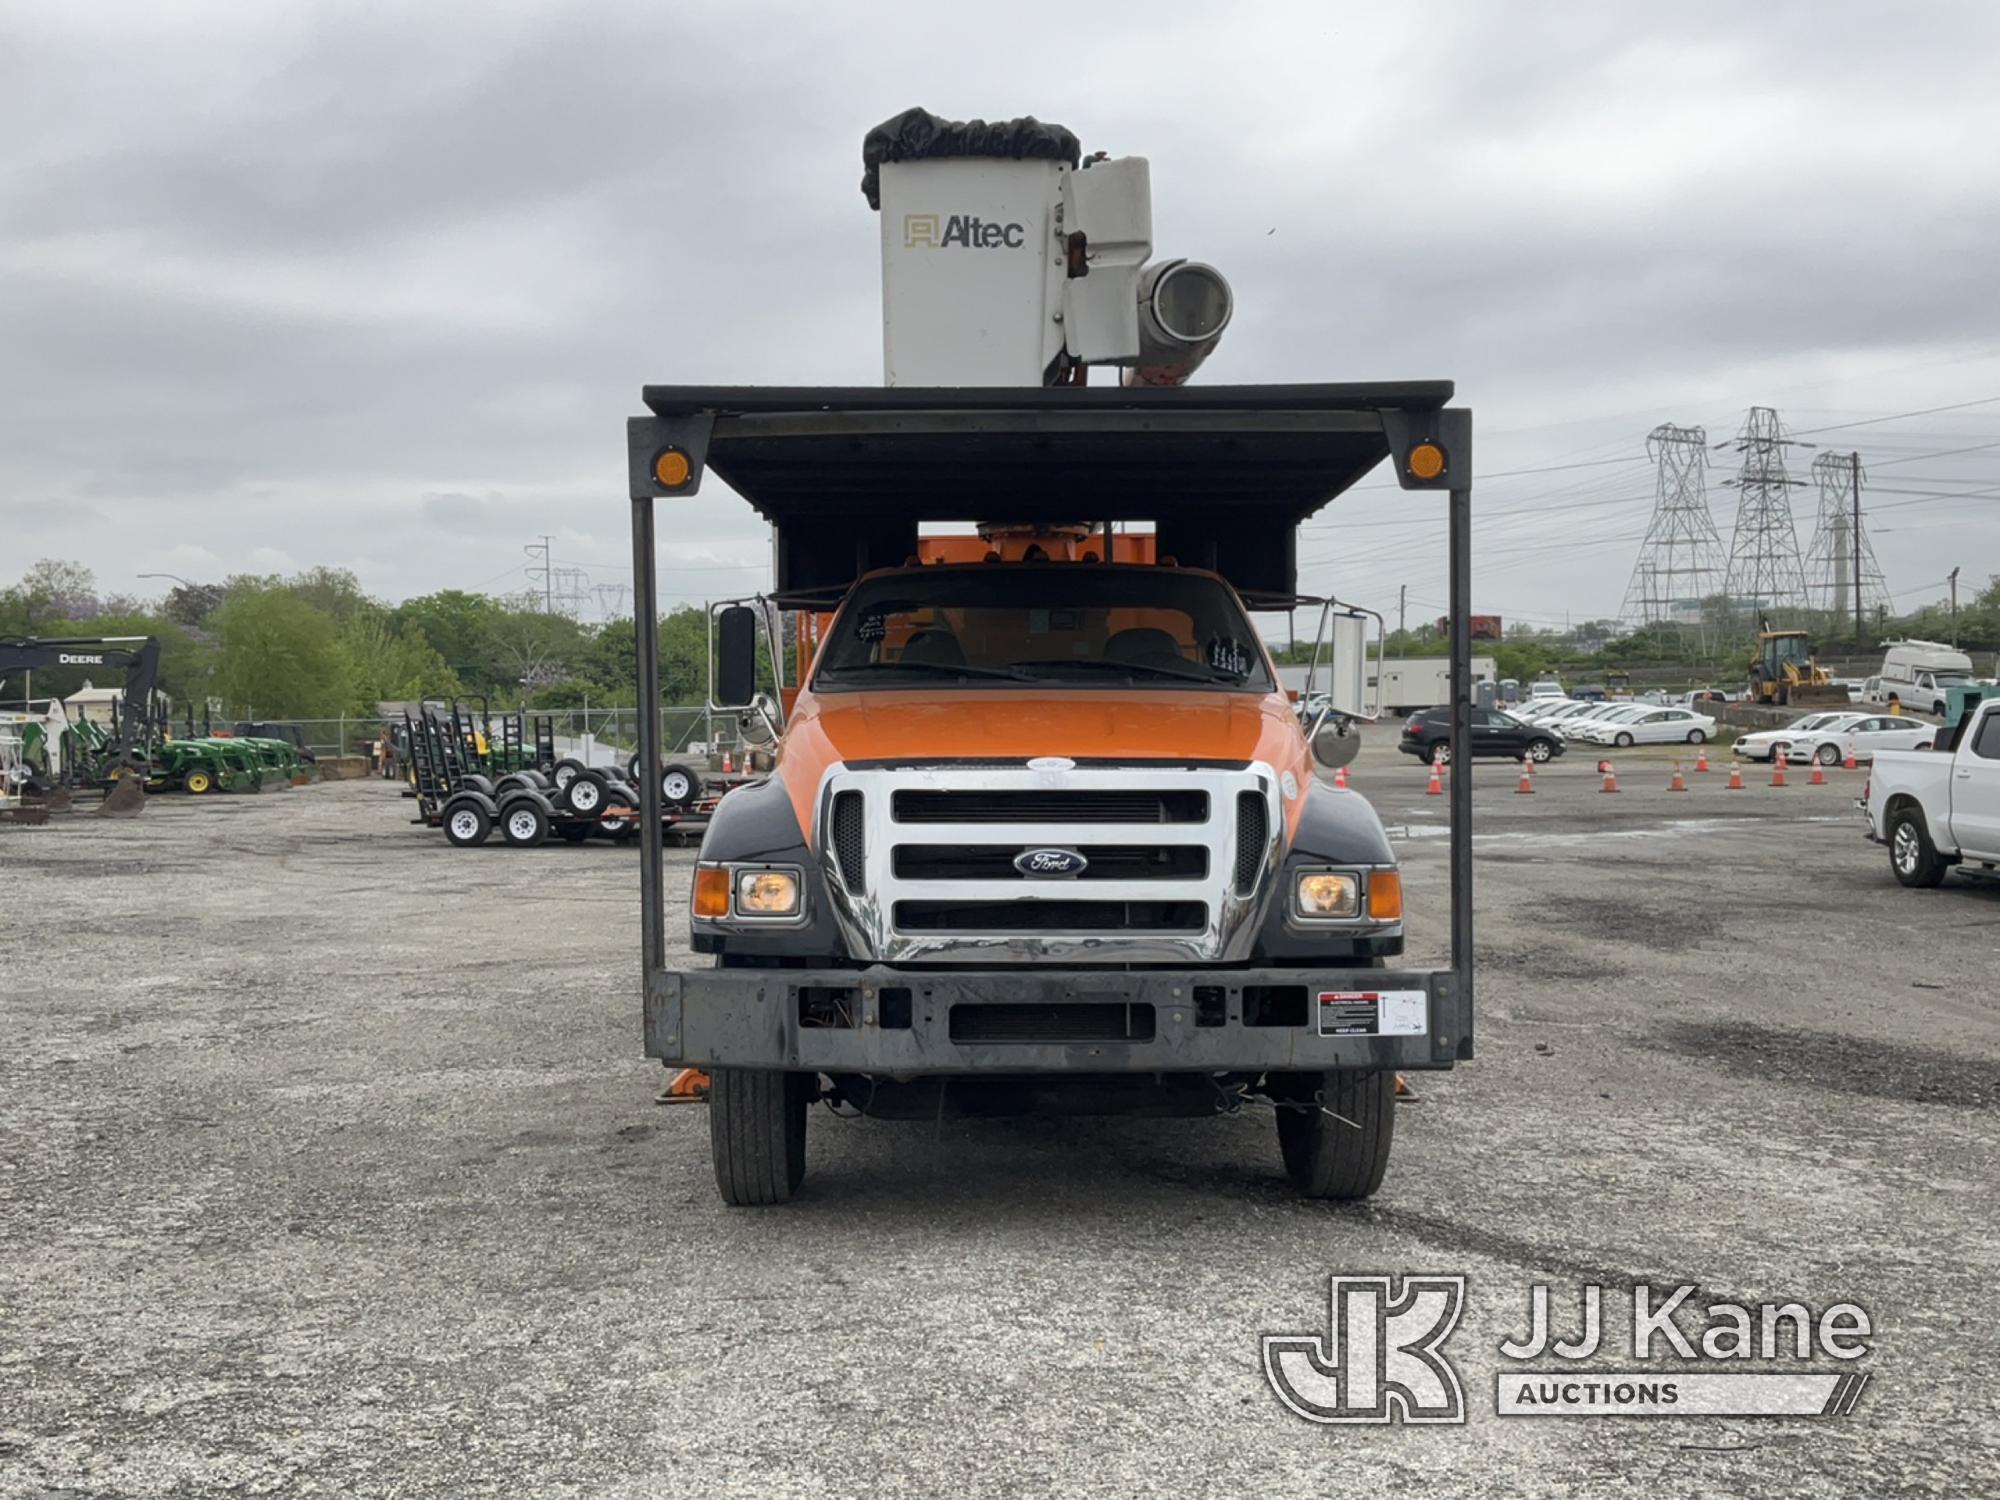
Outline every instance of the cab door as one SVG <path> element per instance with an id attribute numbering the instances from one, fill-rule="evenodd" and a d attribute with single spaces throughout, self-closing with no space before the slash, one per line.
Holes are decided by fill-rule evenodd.
<path id="1" fill-rule="evenodd" d="M 1950 823 L 1953 840 L 1964 854 L 2000 860 L 2000 703 L 1986 705 L 1982 718 L 1974 725 L 1954 758 L 1950 782 Z"/>

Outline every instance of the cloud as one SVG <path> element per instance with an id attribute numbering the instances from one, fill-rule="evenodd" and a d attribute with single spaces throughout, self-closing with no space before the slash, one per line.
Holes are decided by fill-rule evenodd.
<path id="1" fill-rule="evenodd" d="M 1806 427 L 2000 392 L 2000 310 L 1989 283 L 2000 233 L 2000 97 L 1961 80 L 2000 40 L 2000 12 L 1977 3 L 1888 14 L 1865 4 L 1340 7 L 1162 4 L 1016 8 L 1009 20 L 933 5 L 732 5 L 142 6 L 42 7 L 11 17 L 0 80 L 0 532 L 31 552 L 79 557 L 113 588 L 199 545 L 198 572 L 269 570 L 260 555 L 353 567 L 380 594 L 524 584 L 522 546 L 551 534 L 559 562 L 616 583 L 628 549 L 620 426 L 645 382 L 872 383 L 879 379 L 877 224 L 858 193 L 862 131 L 912 102 L 959 115 L 1034 113 L 1074 127 L 1088 146 L 1152 158 L 1158 252 L 1212 259 L 1236 284 L 1239 316 L 1204 380 L 1454 378 L 1479 415 L 1482 471 L 1637 453 L 1657 421 L 1706 422 L 1719 437 L 1762 401 Z M 1522 476 L 1481 487 L 1480 606 L 1524 615 L 1615 611 L 1652 490 L 1644 464 Z M 1376 606 L 1443 595 L 1435 528 L 1396 495 L 1359 491 L 1309 536 L 1315 578 Z M 723 492 L 663 518 L 667 593 L 738 592 L 768 555 L 761 523 Z M 1954 519 L 1954 547 L 1991 549 L 2000 532 L 1976 506 L 1904 509 L 1878 549 L 1894 586 L 1940 573 L 1921 518 Z M 1976 441 L 2000 428 L 2000 409 L 1852 433 L 1883 458 Z M 1992 455 L 1903 465 L 1936 478 L 1994 476 Z"/>

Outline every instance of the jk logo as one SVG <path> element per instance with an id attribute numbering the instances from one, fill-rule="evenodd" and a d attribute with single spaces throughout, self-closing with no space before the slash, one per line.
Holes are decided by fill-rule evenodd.
<path id="1" fill-rule="evenodd" d="M 1264 1372 L 1279 1400 L 1295 1414 L 1316 1423 L 1465 1423 L 1466 1417 L 1459 1372 L 1440 1350 L 1462 1314 L 1466 1277 L 1405 1275 L 1397 1293 L 1389 1276 L 1330 1277 L 1329 1327 L 1326 1335 L 1264 1335 L 1262 1342 Z"/>
<path id="2" fill-rule="evenodd" d="M 924 246 L 935 247 L 940 243 L 940 217 L 935 214 L 906 214 L 904 219 L 905 235 L 905 248 Z"/>

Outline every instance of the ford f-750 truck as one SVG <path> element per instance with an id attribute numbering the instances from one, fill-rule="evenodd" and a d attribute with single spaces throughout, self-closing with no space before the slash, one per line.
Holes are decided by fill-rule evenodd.
<path id="1" fill-rule="evenodd" d="M 1349 1199 L 1375 1192 L 1389 1157 L 1396 1072 L 1449 1068 L 1473 1047 L 1469 781 L 1452 776 L 1450 968 L 1404 968 L 1405 900 L 1394 850 L 1365 798 L 1332 782 L 1357 745 L 1362 664 L 1348 655 L 1327 709 L 1302 726 L 1252 615 L 1302 607 L 1352 623 L 1355 614 L 1298 594 L 1296 528 L 1384 464 L 1412 507 L 1449 532 L 1453 765 L 1467 764 L 1471 420 L 1445 383 L 1199 387 L 1181 384 L 1224 319 L 1197 315 L 1220 278 L 1166 295 L 1167 276 L 1119 278 L 1133 232 L 1104 218 L 1134 190 L 1119 161 L 1077 168 L 1072 137 L 954 136 L 918 131 L 869 155 L 884 211 L 908 210 L 885 228 L 885 266 L 904 255 L 1028 256 L 1018 286 L 1066 315 L 1010 353 L 980 345 L 1011 293 L 920 270 L 952 294 L 918 317 L 888 273 L 887 388 L 650 387 L 628 427 L 643 765 L 660 765 L 655 538 L 684 526 L 704 479 L 721 479 L 772 525 L 776 587 L 764 601 L 718 610 L 714 699 L 775 747 L 774 773 L 722 800 L 701 847 L 687 902 L 692 959 L 668 966 L 658 777 L 643 777 L 644 1046 L 654 1058 L 708 1070 L 715 1179 L 731 1204 L 781 1203 L 801 1185 L 809 1106 L 928 1119 L 946 1111 L 1205 1114 L 1271 1106 L 1286 1171 L 1305 1195 Z M 755 691 L 759 639 L 778 665 L 777 610 L 818 622 L 792 687 Z M 936 215 L 946 211 L 1021 232 L 940 246 Z M 1106 307 L 1076 291 L 1103 244 Z M 894 168 L 959 166 L 972 155 L 969 177 L 903 180 Z M 1124 385 L 1084 385 L 1092 361 L 1124 366 Z"/>

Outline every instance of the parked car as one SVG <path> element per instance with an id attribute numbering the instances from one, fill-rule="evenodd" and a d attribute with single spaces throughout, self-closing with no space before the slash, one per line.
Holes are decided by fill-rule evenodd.
<path id="1" fill-rule="evenodd" d="M 1708 688 L 1693 690 L 1680 696 L 1675 702 L 1677 706 L 1698 710 L 1714 705 L 1724 704 L 1735 701 L 1738 695 L 1719 689 Z"/>
<path id="2" fill-rule="evenodd" d="M 1685 709 L 1640 706 L 1625 714 L 1593 721 L 1580 730 L 1580 735 L 1594 743 L 1624 748 L 1637 744 L 1682 743 L 1700 746 L 1715 733 L 1715 718 Z"/>
<path id="3" fill-rule="evenodd" d="M 1843 715 L 1834 725 L 1824 725 L 1796 737 L 1788 744 L 1787 761 L 1804 764 L 1816 760 L 1823 765 L 1840 764 L 1851 751 L 1857 761 L 1872 761 L 1878 751 L 1927 749 L 1934 742 L 1939 726 L 1909 717 L 1884 715 L 1864 716 Z"/>
<path id="4" fill-rule="evenodd" d="M 1471 754 L 1476 758 L 1530 759 L 1543 763 L 1564 753 L 1562 738 L 1496 709 L 1470 708 L 1469 735 Z M 1403 752 L 1440 766 L 1449 762 L 1450 709 L 1441 707 L 1422 710 L 1412 715 L 1406 725 L 1399 746 Z"/>
<path id="5" fill-rule="evenodd" d="M 1546 698 L 1562 698 L 1565 694 L 1564 687 L 1558 679 L 1550 678 L 1536 680 L 1531 683 L 1529 690 L 1529 699 Z"/>
<path id="6" fill-rule="evenodd" d="M 1941 883 L 1950 867 L 1971 860 L 1990 872 L 2000 866 L 2000 697 L 1974 704 L 1960 724 L 1939 729 L 1940 748 L 1927 754 L 1886 750 L 1876 760 L 1862 799 L 1872 840 L 1888 845 L 1892 873 L 1904 886 L 1933 887 Z"/>
<path id="7" fill-rule="evenodd" d="M 1736 756 L 1753 761 L 1767 762 L 1773 759 L 1778 747 L 1790 745 L 1793 740 L 1817 730 L 1833 730 L 1861 720 L 1865 715 L 1849 712 L 1818 711 L 1800 717 L 1782 728 L 1755 732 L 1739 736 L 1732 750 Z"/>

